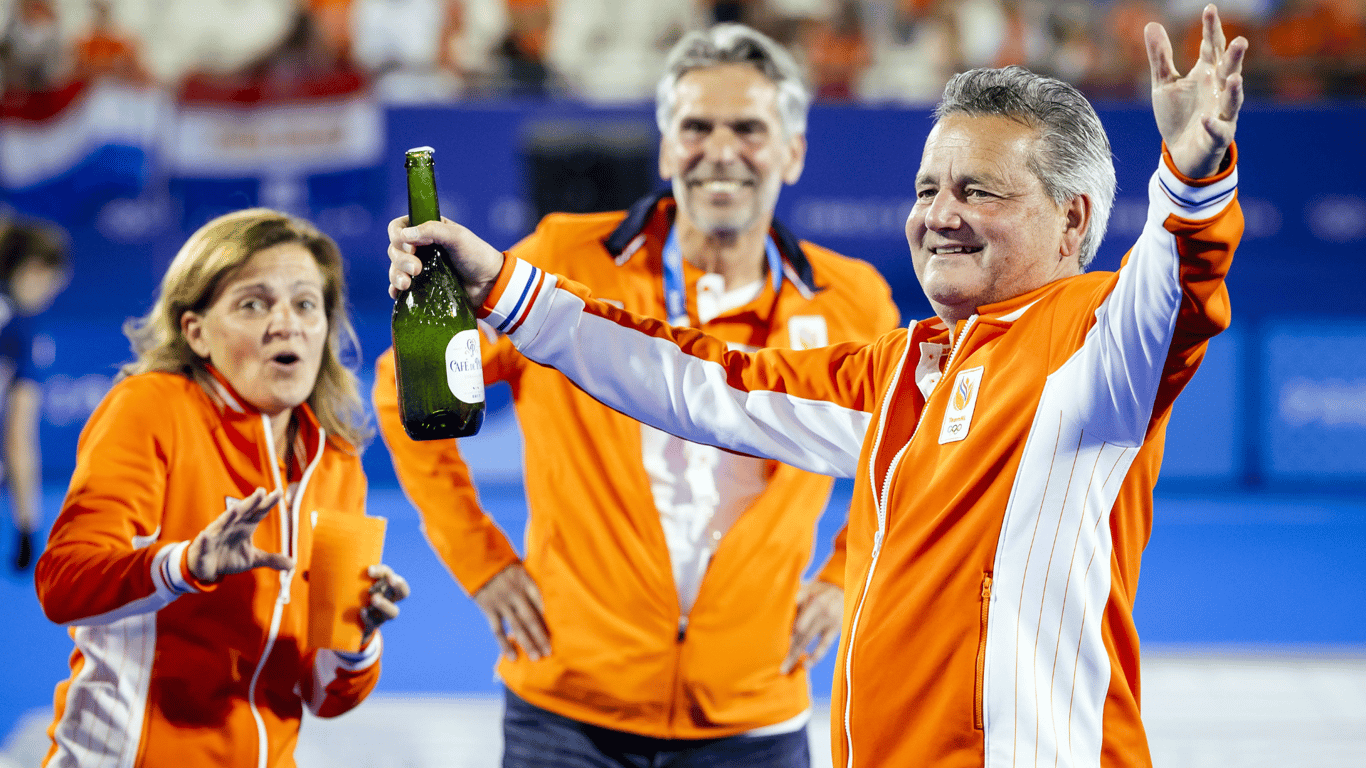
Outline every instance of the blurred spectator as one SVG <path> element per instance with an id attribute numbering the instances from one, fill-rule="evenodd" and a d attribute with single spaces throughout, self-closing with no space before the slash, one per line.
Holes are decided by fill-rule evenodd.
<path id="1" fill-rule="evenodd" d="M 306 0 L 307 12 L 312 21 L 320 46 L 327 50 L 332 58 L 337 61 L 348 61 L 351 57 L 350 9 L 354 0 Z"/>
<path id="2" fill-rule="evenodd" d="M 353 61 L 373 77 L 376 93 L 387 103 L 418 103 L 450 100 L 458 94 L 461 85 L 455 74 L 439 65 L 442 34 L 449 26 L 448 18 L 454 5 L 438 0 L 354 0 L 350 7 L 349 18 Z"/>
<path id="3" fill-rule="evenodd" d="M 501 50 L 505 65 L 500 89 L 512 95 L 544 95 L 550 86 L 550 72 L 546 58 L 552 20 L 550 3 L 546 0 L 508 0 L 510 19 L 510 29 Z"/>
<path id="4" fill-rule="evenodd" d="M 54 90 L 58 85 L 67 63 L 63 49 L 57 12 L 51 0 L 18 0 L 17 7 L 9 19 L 0 41 L 0 90 L 14 90 L 28 92 Z"/>
<path id="5" fill-rule="evenodd" d="M 28 318 L 47 309 L 68 281 L 65 233 L 47 223 L 0 222 L 0 411 L 4 417 L 3 459 L 0 463 L 0 475 L 7 491 L 14 543 L 10 561 L 15 572 L 27 570 L 37 549 L 36 537 L 41 523 L 41 458 L 38 429 L 41 406 L 41 389 L 34 377 L 33 348 L 34 334 Z"/>
<path id="6" fill-rule="evenodd" d="M 1093 71 L 1098 67 L 1103 55 L 1103 49 L 1097 44 L 1094 34 L 1094 4 L 1073 0 L 1053 6 L 1049 18 L 1052 43 L 1047 65 L 1044 69 L 1050 75 L 1085 88 Z"/>
<path id="7" fill-rule="evenodd" d="M 298 91 L 292 84 L 308 81 L 349 65 L 344 46 L 339 48 L 337 39 L 329 37 L 318 23 L 318 19 L 306 5 L 296 9 L 288 32 L 276 46 L 258 61 L 248 66 L 247 71 L 254 79 L 272 81 L 278 84 L 278 90 L 286 94 Z"/>
<path id="8" fill-rule="evenodd" d="M 75 56 L 75 74 L 78 79 L 90 79 L 106 77 L 140 83 L 151 82 L 151 76 L 140 60 L 139 45 L 135 37 L 115 24 L 110 0 L 91 0 L 92 19 L 88 33 L 77 39 L 73 47 Z"/>
<path id="9" fill-rule="evenodd" d="M 503 76 L 503 65 L 500 53 L 503 40 L 507 39 L 512 28 L 510 17 L 518 7 L 518 3 L 509 3 L 505 0 L 445 0 L 447 5 L 446 24 L 442 31 L 438 60 L 462 79 L 466 92 L 487 93 L 496 89 L 498 80 Z M 546 22 L 541 25 L 541 39 L 543 44 Z"/>
<path id="10" fill-rule="evenodd" d="M 766 33 L 795 52 L 819 99 L 922 103 L 936 99 L 950 74 L 972 67 L 1018 64 L 1072 82 L 1096 98 L 1147 98 L 1146 59 L 1140 30 L 1148 21 L 1167 21 L 1175 47 L 1194 58 L 1199 44 L 1199 11 L 1209 0 L 681 0 L 274 0 L 0 0 L 0 88 L 19 101 L 62 88 L 75 78 L 110 76 L 177 87 L 189 73 L 201 84 L 289 83 L 353 63 L 375 79 L 380 97 L 388 103 L 437 103 L 472 95 L 542 96 L 561 93 L 594 102 L 647 101 L 663 52 L 686 31 L 717 21 L 740 21 Z M 1300 102 L 1366 96 L 1366 0 L 1225 0 L 1219 4 L 1228 36 L 1243 35 L 1266 54 L 1246 64 L 1245 90 L 1253 96 Z"/>
<path id="11" fill-rule="evenodd" d="M 1349 0 L 1289 0 L 1265 29 L 1265 49 L 1268 53 L 1269 87 L 1272 95 L 1279 101 L 1310 101 L 1329 96 L 1360 95 L 1363 58 L 1366 54 L 1366 27 L 1363 23 L 1362 3 Z"/>
<path id="12" fill-rule="evenodd" d="M 354 88 L 361 82 L 361 76 L 352 67 L 342 48 L 324 33 L 308 6 L 302 4 L 295 7 L 290 23 L 281 39 L 276 44 L 242 67 L 230 72 L 196 71 L 186 78 L 181 90 L 182 97 L 219 100 L 255 101 L 261 99 L 286 99 Z"/>
<path id="13" fill-rule="evenodd" d="M 829 18 L 812 25 L 799 46 L 805 50 L 811 74 L 814 98 L 819 101 L 848 101 L 856 98 L 855 85 L 859 73 L 867 67 L 871 61 L 860 18 L 857 0 L 839 0 Z"/>
<path id="14" fill-rule="evenodd" d="M 1329 65 L 1326 74 L 1328 95 L 1336 98 L 1366 95 L 1366 0 L 1325 0 L 1324 5 L 1328 8 L 1330 33 L 1326 42 L 1324 54 Z"/>
<path id="15" fill-rule="evenodd" d="M 941 0 L 867 0 L 861 5 L 871 64 L 860 76 L 857 89 L 860 98 L 869 100 L 930 103 L 938 98 L 946 81 L 959 65 L 961 51 L 954 6 L 981 6 L 985 0 L 970 0 L 962 4 Z"/>
<path id="16" fill-rule="evenodd" d="M 444 102 L 471 90 L 486 91 L 499 75 L 497 51 L 508 30 L 508 9 L 504 0 L 352 0 L 349 23 L 353 60 L 375 78 L 377 94 L 388 103 Z"/>
<path id="17" fill-rule="evenodd" d="M 595 102 L 644 101 L 651 98 L 667 51 L 686 31 L 701 28 L 706 20 L 705 9 L 695 0 L 661 3 L 654 0 L 556 0 L 551 7 L 549 36 L 545 60 L 573 94 Z"/>
<path id="18" fill-rule="evenodd" d="M 1117 0 L 1111 4 L 1103 17 L 1098 31 L 1102 41 L 1102 49 L 1107 54 L 1086 80 L 1088 97 L 1126 99 L 1138 97 L 1146 98 L 1150 88 L 1149 68 L 1142 30 L 1148 22 L 1163 18 L 1161 6 L 1151 0 Z M 1226 29 L 1230 29 L 1230 19 L 1224 16 L 1221 8 L 1221 17 Z"/>
<path id="19" fill-rule="evenodd" d="M 299 0 L 138 0 L 122 0 L 115 8 L 115 16 L 145 42 L 141 58 L 156 80 L 174 89 L 191 73 L 223 78 L 239 77 L 249 68 L 257 66 L 275 50 L 296 27 Z"/>
<path id="20" fill-rule="evenodd" d="M 815 28 L 834 20 L 844 10 L 845 0 L 742 0 L 738 2 L 727 2 L 723 0 L 703 0 L 703 6 L 710 4 L 711 8 L 710 20 L 719 23 L 730 21 L 741 23 L 763 32 L 786 48 L 792 49 L 800 61 L 802 51 L 801 47 Z"/>
<path id="21" fill-rule="evenodd" d="M 988 66 L 999 67 L 1014 65 L 1022 66 L 1032 70 L 1042 71 L 1048 58 L 1051 40 L 1047 26 L 1050 11 L 1048 5 L 1034 0 L 1002 0 L 999 4 L 999 35 L 995 41 L 994 54 L 990 57 Z M 974 32 L 984 26 L 976 23 L 967 23 L 960 14 L 959 32 L 964 40 L 964 49 L 975 47 L 968 44 Z"/>

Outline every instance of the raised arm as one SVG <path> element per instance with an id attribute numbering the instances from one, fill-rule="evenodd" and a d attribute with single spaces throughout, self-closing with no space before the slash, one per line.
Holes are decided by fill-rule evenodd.
<path id="1" fill-rule="evenodd" d="M 263 551 L 252 545 L 252 535 L 260 522 L 280 500 L 281 492 L 258 489 L 244 499 L 234 501 L 191 541 L 164 540 L 161 536 L 169 456 L 175 451 L 174 438 L 155 429 L 172 419 L 159 392 L 121 387 L 112 392 L 93 414 L 78 447 L 77 465 L 68 495 L 35 571 L 35 585 L 45 614 L 57 624 L 104 625 L 128 616 L 156 611 L 183 595 L 211 590 L 220 577 L 262 566 L 287 571 L 295 562 L 283 554 Z M 148 418 L 162 412 L 164 419 Z"/>
<path id="2" fill-rule="evenodd" d="M 430 222 L 417 228 L 405 228 L 401 219 L 390 224 L 390 291 L 406 288 L 421 266 L 410 252 L 415 244 L 437 242 L 447 247 L 473 301 L 485 298 L 480 315 L 501 332 L 530 360 L 556 368 L 591 396 L 632 418 L 688 440 L 782 462 L 823 475 L 852 476 L 878 394 L 872 369 L 880 362 L 893 365 L 906 338 L 892 333 L 872 345 L 848 343 L 804 351 L 765 349 L 753 354 L 729 351 L 725 343 L 691 329 L 677 329 L 594 300 L 586 289 L 515 258 L 507 259 L 464 228 L 449 222 Z"/>
<path id="3" fill-rule="evenodd" d="M 1224 280 L 1242 232 L 1243 220 L 1236 200 L 1237 176 L 1234 130 L 1241 101 L 1241 67 L 1247 44 L 1241 37 L 1226 46 L 1215 8 L 1208 5 L 1203 14 L 1204 37 L 1199 62 L 1184 76 L 1177 75 L 1165 29 L 1153 22 L 1144 30 L 1153 74 L 1153 109 L 1164 143 L 1163 159 L 1149 183 L 1147 224 L 1095 313 L 1096 325 L 1082 354 L 1069 363 L 1094 371 L 1068 405 L 1092 423 L 1092 432 L 1120 445 L 1138 445 L 1192 375 L 1212 337 L 1230 324 L 1230 307 Z"/>

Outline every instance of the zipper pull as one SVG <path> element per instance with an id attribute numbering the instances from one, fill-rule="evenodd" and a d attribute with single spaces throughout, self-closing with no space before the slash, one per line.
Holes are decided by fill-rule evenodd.
<path id="1" fill-rule="evenodd" d="M 676 637 L 676 641 L 682 643 L 685 639 L 689 622 L 689 618 L 685 615 L 680 617 L 678 624 L 678 628 Z"/>
<path id="2" fill-rule="evenodd" d="M 872 554 L 875 556 L 879 553 L 882 544 L 884 532 L 881 530 L 877 530 L 875 534 L 873 542 Z"/>

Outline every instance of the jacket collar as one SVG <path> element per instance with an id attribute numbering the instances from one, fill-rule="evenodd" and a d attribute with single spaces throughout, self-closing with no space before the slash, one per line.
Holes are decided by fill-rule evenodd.
<path id="1" fill-rule="evenodd" d="M 1011 298 L 978 307 L 975 313 L 979 322 L 985 321 L 999 324 L 1008 325 L 1019 319 L 1041 299 L 1059 288 L 1070 277 L 1055 280 L 1033 290 Z M 933 316 L 917 323 L 915 327 L 924 335 L 934 336 L 939 334 L 956 333 L 962 328 L 962 320 L 951 329 L 940 317 Z"/>
<path id="2" fill-rule="evenodd" d="M 665 188 L 647 195 L 630 206 L 623 221 L 603 241 L 604 246 L 618 264 L 624 263 L 630 254 L 627 249 L 635 250 L 631 245 L 644 231 L 653 219 L 667 214 L 675 205 L 671 189 Z M 775 217 L 771 223 L 770 232 L 785 262 L 785 276 L 807 295 L 822 291 L 825 287 L 816 285 L 812 266 L 801 249 L 798 239 Z"/>
<path id="3" fill-rule="evenodd" d="M 260 411 L 242 398 L 223 375 L 211 364 L 205 362 L 204 367 L 209 376 L 200 380 L 212 401 L 217 404 L 224 421 L 236 421 L 245 417 L 251 420 L 252 424 L 260 424 L 263 430 L 268 428 Z M 304 402 L 294 408 L 294 414 L 298 427 L 295 446 L 303 450 L 295 455 L 306 457 L 304 464 L 316 455 L 326 437 L 325 433 L 308 403 Z M 277 454 L 282 454 L 282 446 L 276 446 Z"/>
<path id="4" fill-rule="evenodd" d="M 977 312 L 979 318 L 1004 323 L 1011 323 L 1017 320 L 1031 307 L 1043 297 L 1057 290 L 1066 281 L 1072 277 L 1067 277 L 1051 281 L 1029 292 L 997 302 L 978 307 Z"/>

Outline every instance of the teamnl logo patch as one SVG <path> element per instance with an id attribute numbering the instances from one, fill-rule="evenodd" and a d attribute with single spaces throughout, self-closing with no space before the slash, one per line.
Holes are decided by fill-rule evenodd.
<path id="1" fill-rule="evenodd" d="M 978 397 L 984 366 L 960 371 L 954 381 L 945 411 L 938 443 L 943 444 L 964 440 L 968 435 L 972 417 Z"/>

